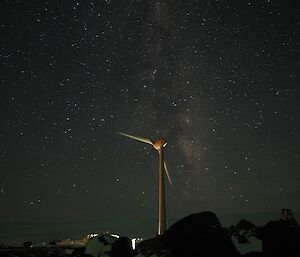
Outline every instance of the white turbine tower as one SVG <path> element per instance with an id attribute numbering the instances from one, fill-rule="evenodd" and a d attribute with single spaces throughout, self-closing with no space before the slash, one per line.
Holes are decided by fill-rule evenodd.
<path id="1" fill-rule="evenodd" d="M 165 185 L 165 172 L 166 174 L 169 182 L 172 187 L 172 183 L 168 172 L 166 163 L 164 159 L 164 148 L 167 144 L 167 143 L 166 139 L 159 139 L 155 141 L 151 141 L 150 139 L 143 138 L 134 136 L 120 132 L 119 133 L 119 134 L 141 142 L 146 143 L 151 145 L 158 151 L 159 155 L 159 215 L 158 234 L 161 235 L 165 231 L 167 226 L 166 223 L 166 206 Z"/>

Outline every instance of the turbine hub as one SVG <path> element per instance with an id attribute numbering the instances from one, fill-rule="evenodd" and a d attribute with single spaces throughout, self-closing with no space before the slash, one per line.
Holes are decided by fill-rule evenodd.
<path id="1" fill-rule="evenodd" d="M 166 146 L 167 142 L 166 139 L 160 139 L 156 141 L 153 145 L 153 147 L 157 150 L 159 150 Z"/>

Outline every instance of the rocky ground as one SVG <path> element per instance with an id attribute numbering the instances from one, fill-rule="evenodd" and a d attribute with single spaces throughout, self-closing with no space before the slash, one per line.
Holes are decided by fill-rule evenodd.
<path id="1" fill-rule="evenodd" d="M 300 228 L 295 220 L 282 218 L 277 221 L 271 221 L 262 227 L 257 227 L 249 221 L 242 220 L 236 225 L 229 228 L 223 228 L 215 214 L 211 212 L 204 212 L 188 216 L 177 222 L 172 226 L 162 235 L 140 242 L 133 251 L 131 241 L 128 237 L 122 237 L 118 238 L 112 235 L 105 234 L 94 237 L 77 240 L 53 241 L 44 246 L 33 247 L 31 242 L 25 242 L 23 247 L 18 247 L 0 246 L 0 257 L 65 257 L 69 256 L 78 257 L 183 257 L 237 257 L 241 256 L 262 257 L 272 257 L 276 256 L 293 257 L 300 256 Z M 261 250 L 248 252 L 242 254 L 236 247 L 233 241 L 246 245 L 250 243 L 253 238 L 260 241 L 262 246 Z"/>

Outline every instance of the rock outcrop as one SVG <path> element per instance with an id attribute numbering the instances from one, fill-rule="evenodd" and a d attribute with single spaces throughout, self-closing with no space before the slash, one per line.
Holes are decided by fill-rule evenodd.
<path id="1" fill-rule="evenodd" d="M 205 257 L 218 257 L 216 256 L 231 257 L 240 256 L 240 255 L 226 231 L 221 225 L 215 214 L 211 212 L 203 212 L 201 213 L 193 214 L 182 219 L 169 228 L 162 236 L 162 244 L 172 253 L 177 257 L 185 256 L 194 257 L 198 256 Z"/>

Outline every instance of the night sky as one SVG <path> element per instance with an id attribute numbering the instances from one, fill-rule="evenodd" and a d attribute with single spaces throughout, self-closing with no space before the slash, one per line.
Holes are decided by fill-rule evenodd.
<path id="1" fill-rule="evenodd" d="M 299 120 L 299 3 L 295 1 L 224 1 L 157 0 L 39 1 L 24 1 L 2 0 L 0 20 L 1 45 L 0 54 L 1 75 L 0 100 L 0 221 L 103 218 L 108 217 L 156 217 L 158 206 L 158 154 L 151 146 L 117 135 L 118 131 L 153 139 L 164 137 L 169 141 L 165 153 L 173 183 L 172 189 L 167 184 L 168 216 L 179 217 L 190 213 L 211 210 L 217 213 L 241 213 L 278 212 L 284 207 L 300 211 Z"/>

